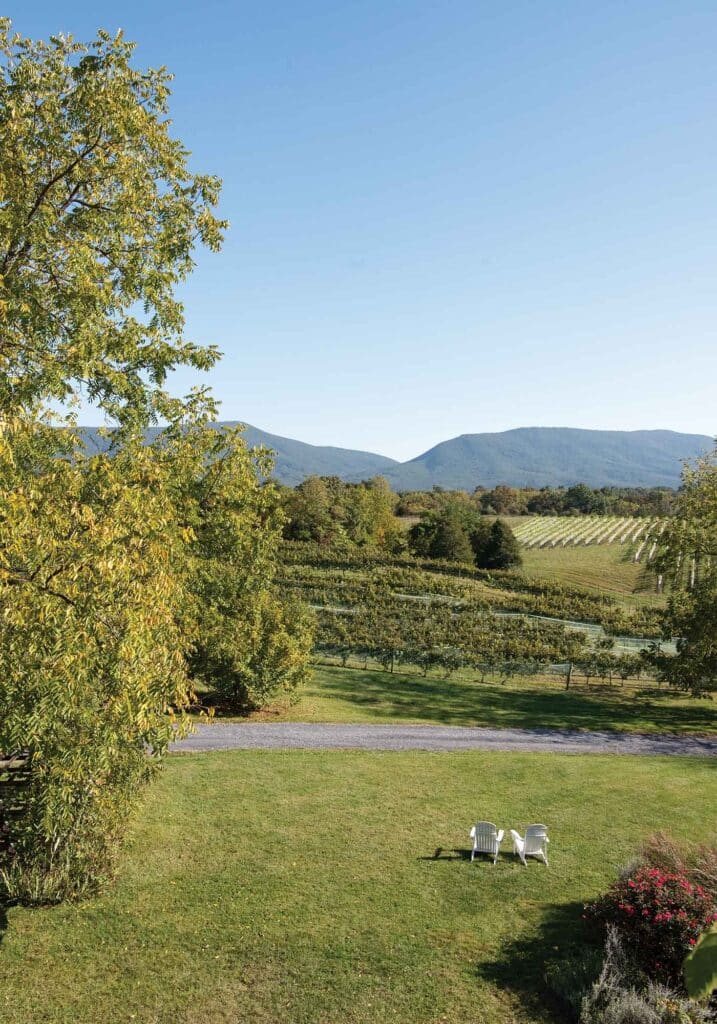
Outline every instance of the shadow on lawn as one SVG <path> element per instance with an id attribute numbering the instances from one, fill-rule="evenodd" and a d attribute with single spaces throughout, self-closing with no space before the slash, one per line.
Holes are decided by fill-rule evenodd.
<path id="1" fill-rule="evenodd" d="M 523 690 L 486 683 L 432 679 L 356 669 L 336 669 L 323 676 L 320 693 L 369 709 L 376 718 L 425 719 L 443 724 L 486 725 L 497 727 L 615 729 L 630 723 L 638 729 L 674 732 L 687 728 L 697 732 L 713 733 L 715 726 L 715 709 L 686 700 L 684 706 L 636 695 L 603 688 L 592 693 L 559 690 L 555 691 Z"/>
<path id="2" fill-rule="evenodd" d="M 477 971 L 478 976 L 516 995 L 530 1013 L 543 1020 L 547 1011 L 555 1021 L 565 1022 L 571 1018 L 566 1015 L 566 1007 L 558 1000 L 545 981 L 546 965 L 551 962 L 568 961 L 579 948 L 588 948 L 589 940 L 582 917 L 584 907 L 581 901 L 547 907 L 536 929 L 503 946 L 497 959 L 479 964 Z"/>
<path id="3" fill-rule="evenodd" d="M 416 859 L 424 861 L 449 860 L 455 860 L 470 861 L 471 857 L 471 849 L 463 848 L 452 848 L 448 849 L 440 847 L 437 847 L 432 855 L 428 856 L 422 856 Z"/>
<path id="4" fill-rule="evenodd" d="M 7 907 L 0 899 L 0 947 L 2 944 L 3 939 L 8 927 Z"/>

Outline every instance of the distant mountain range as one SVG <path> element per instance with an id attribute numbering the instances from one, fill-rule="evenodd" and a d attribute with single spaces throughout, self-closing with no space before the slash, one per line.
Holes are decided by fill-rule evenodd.
<path id="1" fill-rule="evenodd" d="M 466 434 L 441 443 L 413 459 L 403 463 L 378 454 L 335 447 L 311 445 L 246 426 L 245 436 L 250 446 L 266 446 L 276 451 L 275 477 L 282 482 L 294 486 L 310 475 L 335 475 L 346 481 L 357 481 L 382 474 L 396 490 L 430 490 L 434 485 L 471 491 L 479 485 L 489 488 L 501 483 L 513 486 L 568 486 L 582 481 L 591 486 L 678 487 L 683 460 L 693 460 L 715 446 L 712 437 L 661 430 L 639 431 L 612 431 L 543 427 L 519 428 L 497 433 Z M 100 448 L 104 445 L 95 428 L 83 428 L 90 441 Z M 236 422 L 220 422 L 217 427 L 236 426 Z"/>

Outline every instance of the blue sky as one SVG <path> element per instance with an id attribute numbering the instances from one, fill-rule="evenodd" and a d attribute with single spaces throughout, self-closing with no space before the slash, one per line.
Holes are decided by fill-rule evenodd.
<path id="1" fill-rule="evenodd" d="M 225 180 L 221 211 L 232 223 L 221 254 L 199 253 L 197 272 L 183 290 L 190 337 L 219 345 L 226 357 L 207 378 L 222 402 L 222 415 L 313 443 L 363 448 L 406 459 L 455 434 L 533 425 L 628 429 L 661 427 L 710 434 L 717 432 L 717 77 L 714 70 L 717 4 L 684 0 L 484 2 L 480 0 L 255 3 L 97 2 L 11 2 L 5 5 L 20 32 L 37 37 L 61 30 L 87 39 L 99 25 L 138 41 L 137 65 L 167 65 L 176 75 L 172 108 L 177 133 L 192 151 L 195 170 L 219 174 Z M 180 371 L 173 384 L 180 393 L 197 380 Z"/>

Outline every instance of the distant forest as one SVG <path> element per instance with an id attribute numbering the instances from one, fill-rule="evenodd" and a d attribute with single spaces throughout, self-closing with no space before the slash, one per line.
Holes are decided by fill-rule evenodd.
<path id="1" fill-rule="evenodd" d="M 414 491 L 400 492 L 395 512 L 401 516 L 420 515 L 427 511 L 435 511 L 448 501 L 472 504 L 484 514 L 517 516 L 524 515 L 573 515 L 662 516 L 671 514 L 678 491 L 665 487 L 643 488 L 613 487 L 592 488 L 583 483 L 567 487 L 519 488 L 503 485 L 489 489 L 478 487 L 471 493 L 458 490 L 451 491 L 436 487 L 430 492 Z"/>
<path id="2" fill-rule="evenodd" d="M 381 475 L 359 483 L 347 483 L 335 476 L 312 476 L 293 488 L 279 486 L 285 515 L 284 538 L 288 541 L 312 542 L 327 546 L 340 543 L 379 548 L 396 553 L 408 551 L 417 556 L 460 561 L 471 561 L 483 568 L 508 568 L 520 565 L 520 554 L 508 524 L 501 520 L 491 535 L 489 518 L 527 515 L 578 516 L 584 515 L 663 516 L 671 514 L 678 492 L 665 488 L 591 488 L 582 483 L 569 487 L 532 489 L 503 486 L 472 491 L 435 489 L 395 493 Z"/>

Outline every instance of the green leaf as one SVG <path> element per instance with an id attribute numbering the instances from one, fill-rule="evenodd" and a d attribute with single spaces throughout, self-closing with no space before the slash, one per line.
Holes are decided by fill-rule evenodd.
<path id="1" fill-rule="evenodd" d="M 685 960 L 683 965 L 686 988 L 691 998 L 699 1000 L 708 998 L 712 991 L 717 988 L 717 925 L 713 925 L 711 929 L 703 934 Z"/>

